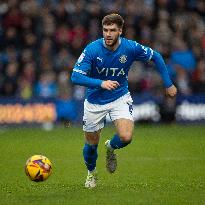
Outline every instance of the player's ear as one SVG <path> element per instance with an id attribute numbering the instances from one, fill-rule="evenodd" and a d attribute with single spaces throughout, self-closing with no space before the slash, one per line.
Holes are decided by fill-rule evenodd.
<path id="1" fill-rule="evenodd" d="M 122 32 L 122 28 L 119 28 L 119 33 L 121 36 Z"/>

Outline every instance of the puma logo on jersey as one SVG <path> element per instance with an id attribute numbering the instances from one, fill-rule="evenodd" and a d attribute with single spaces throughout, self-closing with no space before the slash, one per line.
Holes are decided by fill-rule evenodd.
<path id="1" fill-rule="evenodd" d="M 97 57 L 97 61 L 98 60 L 102 62 L 103 60 L 103 58 Z"/>
<path id="2" fill-rule="evenodd" d="M 96 67 L 96 68 L 98 72 L 98 74 L 108 76 L 118 76 L 123 75 L 124 77 L 125 73 L 124 68 L 100 68 Z"/>

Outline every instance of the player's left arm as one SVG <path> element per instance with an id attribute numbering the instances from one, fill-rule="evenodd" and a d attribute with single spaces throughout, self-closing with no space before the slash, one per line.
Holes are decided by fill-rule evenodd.
<path id="1" fill-rule="evenodd" d="M 165 88 L 165 94 L 170 97 L 175 97 L 177 93 L 177 90 L 175 86 L 172 82 L 169 75 L 166 65 L 161 55 L 161 54 L 156 51 L 153 51 L 153 56 L 152 54 L 151 60 L 155 63 L 156 67 L 160 74 L 163 80 Z"/>
<path id="2" fill-rule="evenodd" d="M 161 54 L 156 51 L 155 51 L 148 47 L 142 45 L 136 42 L 131 42 L 133 43 L 135 60 L 137 60 L 145 62 L 151 60 L 155 63 L 156 67 L 160 74 L 164 83 L 165 88 L 165 92 L 167 96 L 172 97 L 176 96 L 177 92 L 177 90 L 175 86 L 173 84 L 171 80 L 166 66 Z"/>

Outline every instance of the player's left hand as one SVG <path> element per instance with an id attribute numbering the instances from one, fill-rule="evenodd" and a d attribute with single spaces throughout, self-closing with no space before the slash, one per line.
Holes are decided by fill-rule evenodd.
<path id="1" fill-rule="evenodd" d="M 165 89 L 165 95 L 172 98 L 176 96 L 177 92 L 177 88 L 173 85 Z"/>

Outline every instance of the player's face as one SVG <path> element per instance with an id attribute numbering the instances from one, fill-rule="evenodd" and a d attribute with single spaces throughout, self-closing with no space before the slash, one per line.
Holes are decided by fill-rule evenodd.
<path id="1" fill-rule="evenodd" d="M 115 24 L 110 24 L 112 25 L 103 25 L 103 35 L 105 42 L 106 45 L 110 47 L 114 47 L 118 41 L 118 39 L 122 32 L 122 29 L 120 28 Z"/>

